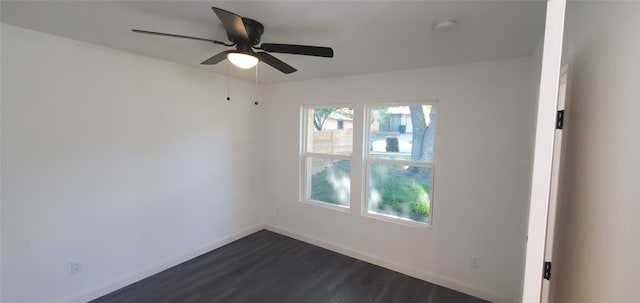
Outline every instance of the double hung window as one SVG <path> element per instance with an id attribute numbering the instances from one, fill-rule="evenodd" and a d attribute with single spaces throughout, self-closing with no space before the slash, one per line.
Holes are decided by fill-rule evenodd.
<path id="1" fill-rule="evenodd" d="M 392 105 L 371 105 L 367 107 L 367 132 L 369 140 L 369 148 L 365 155 L 366 179 L 366 206 L 363 210 L 363 214 L 388 219 L 429 224 L 431 216 L 431 205 L 433 194 L 433 178 L 434 172 L 433 151 L 435 132 L 435 123 L 436 105 L 429 103 L 422 104 Z"/>
<path id="2" fill-rule="evenodd" d="M 353 146 L 353 109 L 348 107 L 304 107 L 303 112 L 303 137 L 301 164 L 302 168 L 302 201 L 340 207 L 349 207 L 350 202 L 351 182 L 351 157 Z"/>

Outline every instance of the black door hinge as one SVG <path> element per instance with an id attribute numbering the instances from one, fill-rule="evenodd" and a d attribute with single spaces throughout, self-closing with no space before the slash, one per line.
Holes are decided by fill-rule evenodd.
<path id="1" fill-rule="evenodd" d="M 564 110 L 559 110 L 557 111 L 556 122 L 556 129 L 563 129 L 564 121 Z"/>
<path id="2" fill-rule="evenodd" d="M 544 279 L 549 280 L 550 280 L 551 274 L 551 262 L 544 262 Z"/>

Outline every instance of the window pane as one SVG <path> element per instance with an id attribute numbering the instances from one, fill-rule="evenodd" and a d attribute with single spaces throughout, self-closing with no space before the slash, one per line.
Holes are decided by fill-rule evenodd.
<path id="1" fill-rule="evenodd" d="M 373 213 L 406 219 L 424 223 L 428 222 L 431 203 L 431 193 L 432 167 L 419 167 L 405 166 L 382 163 L 371 163 L 369 166 L 369 180 L 368 197 L 369 213 Z"/>
<path id="2" fill-rule="evenodd" d="M 409 106 L 383 106 L 371 108 L 369 115 L 371 119 L 370 130 L 370 156 L 376 158 L 399 159 L 429 162 L 433 162 L 433 143 L 435 132 L 435 122 L 436 107 L 433 105 L 413 105 Z"/>
<path id="3" fill-rule="evenodd" d="M 350 175 L 351 163 L 347 160 L 337 160 L 307 157 L 306 162 L 306 167 L 307 175 L 305 179 L 306 189 L 305 198 L 326 203 L 344 206 L 348 206 L 350 199 Z"/>
<path id="4" fill-rule="evenodd" d="M 353 139 L 353 108 L 309 108 L 307 112 L 307 152 L 329 154 L 335 154 L 350 155 L 352 151 Z"/>

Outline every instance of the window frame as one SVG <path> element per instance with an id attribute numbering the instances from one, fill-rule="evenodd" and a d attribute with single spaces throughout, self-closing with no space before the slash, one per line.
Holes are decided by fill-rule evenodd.
<path id="1" fill-rule="evenodd" d="M 350 161 L 350 165 L 353 165 L 355 133 L 352 133 L 352 147 L 350 155 L 330 154 L 311 152 L 307 151 L 309 144 L 308 139 L 309 127 L 313 122 L 309 120 L 309 110 L 314 109 L 339 108 L 349 108 L 355 113 L 356 109 L 353 104 L 325 104 L 321 105 L 303 105 L 300 109 L 300 130 L 299 163 L 299 202 L 310 205 L 332 209 L 345 212 L 351 212 L 352 204 L 352 198 L 351 193 L 349 196 L 348 205 L 342 205 L 334 204 L 323 201 L 311 199 L 311 182 L 306 182 L 309 175 L 307 160 L 312 158 L 334 160 L 345 160 Z M 352 168 L 350 171 L 350 193 L 354 190 L 352 181 L 354 172 Z"/>
<path id="2" fill-rule="evenodd" d="M 430 105 L 439 108 L 439 102 L 432 99 L 432 101 L 394 102 L 390 103 L 369 103 L 365 104 L 364 123 L 363 133 L 364 135 L 362 165 L 362 170 L 361 215 L 365 217 L 403 225 L 413 227 L 431 229 L 433 225 L 433 218 L 435 195 L 435 187 L 434 189 L 436 170 L 436 145 L 437 129 L 434 131 L 433 148 L 433 157 L 431 162 L 371 157 L 371 152 L 370 147 L 372 146 L 371 137 L 371 109 L 377 107 L 409 106 L 418 105 Z M 380 214 L 369 211 L 369 201 L 370 165 L 373 163 L 426 167 L 431 169 L 429 212 L 426 223 L 420 222 L 406 218 L 389 215 Z M 436 121 L 438 120 L 438 115 L 436 112 Z M 436 129 L 438 124 L 436 122 Z"/>

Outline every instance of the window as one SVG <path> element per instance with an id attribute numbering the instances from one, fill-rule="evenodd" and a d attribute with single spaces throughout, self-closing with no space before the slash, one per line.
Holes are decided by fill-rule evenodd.
<path id="1" fill-rule="evenodd" d="M 434 168 L 433 157 L 436 105 L 432 103 L 405 105 L 373 105 L 367 107 L 367 132 L 369 140 L 369 149 L 365 157 L 366 167 L 366 206 L 362 209 L 365 215 L 407 222 L 429 223 L 431 216 L 431 208 Z"/>
<path id="2" fill-rule="evenodd" d="M 436 103 L 426 103 L 370 105 L 366 107 L 366 123 L 355 121 L 361 125 L 366 124 L 364 128 L 365 140 L 357 141 L 365 146 L 363 157 L 358 158 L 364 166 L 362 178 L 364 195 L 362 205 L 362 215 L 400 223 L 423 225 L 431 223 L 432 213 L 433 183 L 435 166 L 433 158 L 436 117 Z M 351 166 L 353 146 L 353 107 L 303 107 L 302 113 L 300 201 L 342 209 L 350 208 L 351 176 Z M 357 137 L 364 138 L 360 132 Z"/>
<path id="3" fill-rule="evenodd" d="M 324 205 L 343 207 L 349 207 L 350 197 L 350 190 L 351 158 L 353 143 L 353 108 L 339 107 L 313 108 L 307 107 L 303 110 L 302 125 L 302 154 L 301 158 L 302 180 L 301 200 Z"/>

